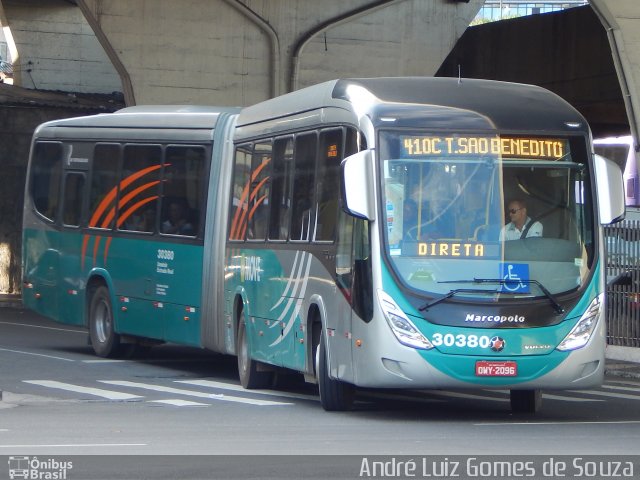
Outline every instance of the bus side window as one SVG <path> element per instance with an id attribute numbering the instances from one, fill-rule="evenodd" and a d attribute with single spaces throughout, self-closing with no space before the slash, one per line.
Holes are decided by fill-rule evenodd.
<path id="1" fill-rule="evenodd" d="M 190 236 L 194 236 L 198 234 L 201 221 L 201 215 L 206 204 L 206 190 L 205 149 L 199 146 L 170 146 L 166 148 L 163 172 L 161 207 L 162 217 L 161 232 L 167 234 Z M 155 226 L 155 213 L 151 225 L 145 225 L 142 231 L 153 231 Z M 150 209 L 146 209 L 145 213 L 151 216 Z"/>
<path id="2" fill-rule="evenodd" d="M 293 198 L 290 239 L 294 240 L 309 241 L 311 234 L 311 228 L 313 224 L 315 215 L 313 204 L 315 188 L 315 169 L 317 150 L 317 135 L 315 132 L 308 134 L 301 134 L 296 137 L 294 154 L 295 160 L 295 168 L 293 190 Z"/>
<path id="3" fill-rule="evenodd" d="M 353 302 L 353 310 L 364 322 L 369 322 L 373 317 L 373 296 L 372 273 L 372 264 L 370 242 L 370 225 L 368 221 L 361 219 L 356 219 L 354 231 L 353 276 L 352 298 Z"/>
<path id="4" fill-rule="evenodd" d="M 236 148 L 232 187 L 230 207 L 231 209 L 229 217 L 230 221 L 229 232 L 229 240 L 244 240 L 246 235 L 247 223 L 249 193 L 250 187 L 249 183 L 251 164 L 251 157 L 252 149 L 251 145 L 244 145 Z"/>
<path id="5" fill-rule="evenodd" d="M 336 262 L 336 277 L 339 288 L 345 292 L 347 297 L 351 299 L 351 303 L 354 313 L 367 323 L 373 318 L 373 293 L 371 256 L 369 230 L 369 222 L 352 217 L 340 209 L 338 212 Z M 361 149 L 366 149 L 363 135 L 360 139 L 358 133 L 352 129 L 347 129 L 345 141 L 345 157 L 357 152 L 359 144 Z"/>
<path id="6" fill-rule="evenodd" d="M 270 205 L 269 233 L 268 238 L 271 240 L 287 240 L 289 232 L 290 209 L 291 199 L 291 178 L 293 165 L 293 139 L 289 137 L 276 139 L 273 146 L 273 156 L 271 174 L 271 184 L 269 201 Z"/>
<path id="7" fill-rule="evenodd" d="M 369 231 L 369 222 L 361 219 L 357 219 L 340 210 L 338 216 L 338 238 L 336 256 L 336 277 L 338 286 L 351 301 L 353 312 L 365 322 L 369 322 L 373 317 L 373 296 L 372 271 Z"/>
<path id="8" fill-rule="evenodd" d="M 333 241 L 335 237 L 337 211 L 340 188 L 340 163 L 343 157 L 342 152 L 342 129 L 337 130 L 323 131 L 320 136 L 320 153 L 318 160 L 316 186 L 317 186 L 316 223 L 314 230 L 314 240 L 323 241 Z"/>
<path id="9" fill-rule="evenodd" d="M 363 134 L 351 128 L 346 128 L 345 149 L 344 156 L 345 158 L 359 151 L 366 150 L 367 148 L 366 139 Z"/>
<path id="10" fill-rule="evenodd" d="M 92 167 L 91 182 L 89 201 L 89 222 L 88 226 L 92 228 L 105 228 L 112 229 L 114 222 L 115 215 L 110 215 L 110 210 L 115 209 L 117 181 L 117 173 L 121 155 L 121 150 L 120 145 L 114 144 L 97 144 L 94 151 L 94 158 Z"/>
<path id="11" fill-rule="evenodd" d="M 120 186 L 127 185 L 120 190 L 118 210 L 117 228 L 122 230 L 139 231 L 146 231 L 145 219 L 147 215 L 145 212 L 149 210 L 155 211 L 159 194 L 160 172 L 162 154 L 161 147 L 156 145 L 130 145 L 125 146 Z"/>
<path id="12" fill-rule="evenodd" d="M 80 226 L 82 211 L 82 206 L 84 202 L 85 177 L 84 173 L 74 172 L 67 174 L 65 178 L 64 190 L 63 217 L 63 225 L 70 226 L 76 227 Z"/>
<path id="13" fill-rule="evenodd" d="M 258 240 L 264 240 L 266 236 L 269 217 L 269 195 L 271 178 L 269 174 L 271 168 L 272 148 L 271 143 L 259 143 L 254 146 L 252 158 L 252 164 L 251 187 L 249 195 L 249 207 L 248 218 L 247 239 Z"/>
<path id="14" fill-rule="evenodd" d="M 57 219 L 59 202 L 60 188 L 62 176 L 62 147 L 61 143 L 44 142 L 36 144 L 34 152 L 33 164 L 31 178 L 31 195 L 36 211 L 54 223 Z"/>

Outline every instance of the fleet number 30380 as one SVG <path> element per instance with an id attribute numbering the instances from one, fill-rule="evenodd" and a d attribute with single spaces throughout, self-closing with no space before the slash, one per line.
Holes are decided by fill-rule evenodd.
<path id="1" fill-rule="evenodd" d="M 157 252 L 157 258 L 163 260 L 174 260 L 175 254 L 174 250 L 158 249 Z"/>
<path id="2" fill-rule="evenodd" d="M 455 335 L 450 333 L 444 334 L 438 333 L 434 333 L 431 339 L 431 343 L 435 346 L 441 346 L 443 345 L 449 347 L 453 346 L 475 348 L 488 348 L 490 345 L 490 336 L 467 335 L 461 334 Z"/>

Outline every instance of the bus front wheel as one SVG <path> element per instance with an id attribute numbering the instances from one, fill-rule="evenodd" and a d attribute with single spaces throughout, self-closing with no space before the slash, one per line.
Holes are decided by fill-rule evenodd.
<path id="1" fill-rule="evenodd" d="M 351 410 L 355 395 L 355 388 L 353 385 L 331 378 L 328 373 L 328 361 L 324 339 L 324 334 L 321 334 L 316 348 L 315 357 L 315 368 L 319 391 L 321 404 L 324 410 L 329 411 L 342 411 Z"/>
<path id="2" fill-rule="evenodd" d="M 526 413 L 531 414 L 535 413 L 540 409 L 542 402 L 542 393 L 540 389 L 533 389 L 529 390 L 510 390 L 510 402 L 512 413 Z"/>
<path id="3" fill-rule="evenodd" d="M 254 389 L 265 388 L 271 385 L 272 379 L 272 372 L 268 371 L 259 371 L 257 362 L 251 358 L 246 329 L 246 317 L 243 309 L 240 314 L 238 330 L 237 351 L 237 358 L 239 375 L 242 386 L 246 389 Z"/>
<path id="4" fill-rule="evenodd" d="M 91 299 L 89 324 L 91 344 L 97 356 L 104 357 L 112 357 L 117 354 L 120 346 L 120 337 L 115 331 L 113 314 L 110 296 L 107 288 L 103 286 L 99 286 L 96 290 Z"/>

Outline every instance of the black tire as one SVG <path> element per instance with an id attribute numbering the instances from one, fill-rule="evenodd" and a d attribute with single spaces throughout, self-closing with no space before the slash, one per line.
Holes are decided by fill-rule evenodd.
<path id="1" fill-rule="evenodd" d="M 542 403 L 542 393 L 540 389 L 532 389 L 528 390 L 510 390 L 510 399 L 511 411 L 514 413 L 519 413 L 534 414 L 540 410 Z"/>
<path id="2" fill-rule="evenodd" d="M 244 310 L 242 310 L 239 317 L 239 321 L 237 345 L 237 356 L 238 370 L 241 384 L 246 389 L 253 389 L 266 388 L 272 386 L 273 376 L 273 372 L 267 371 L 258 371 L 258 363 L 251 358 L 251 355 L 246 332 L 246 319 Z"/>
<path id="3" fill-rule="evenodd" d="M 120 337 L 115 331 L 113 312 L 109 291 L 106 287 L 100 286 L 95 291 L 91 299 L 89 314 L 89 325 L 91 344 L 97 356 L 108 358 L 116 356 L 119 352 L 120 346 Z"/>
<path id="4" fill-rule="evenodd" d="M 355 396 L 355 386 L 329 377 L 326 349 L 323 332 L 319 337 L 319 342 L 316 347 L 315 356 L 315 364 L 316 376 L 318 384 L 321 404 L 324 410 L 329 411 L 347 411 L 352 409 Z"/>

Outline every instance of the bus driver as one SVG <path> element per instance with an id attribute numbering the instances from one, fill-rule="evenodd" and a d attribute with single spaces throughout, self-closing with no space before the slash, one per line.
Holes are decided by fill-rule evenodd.
<path id="1" fill-rule="evenodd" d="M 517 240 L 523 238 L 542 237 L 543 231 L 543 227 L 541 223 L 537 221 L 533 222 L 531 218 L 527 216 L 527 208 L 525 202 L 519 199 L 515 199 L 509 202 L 507 210 L 510 217 L 511 221 L 501 229 L 499 240 Z"/>

